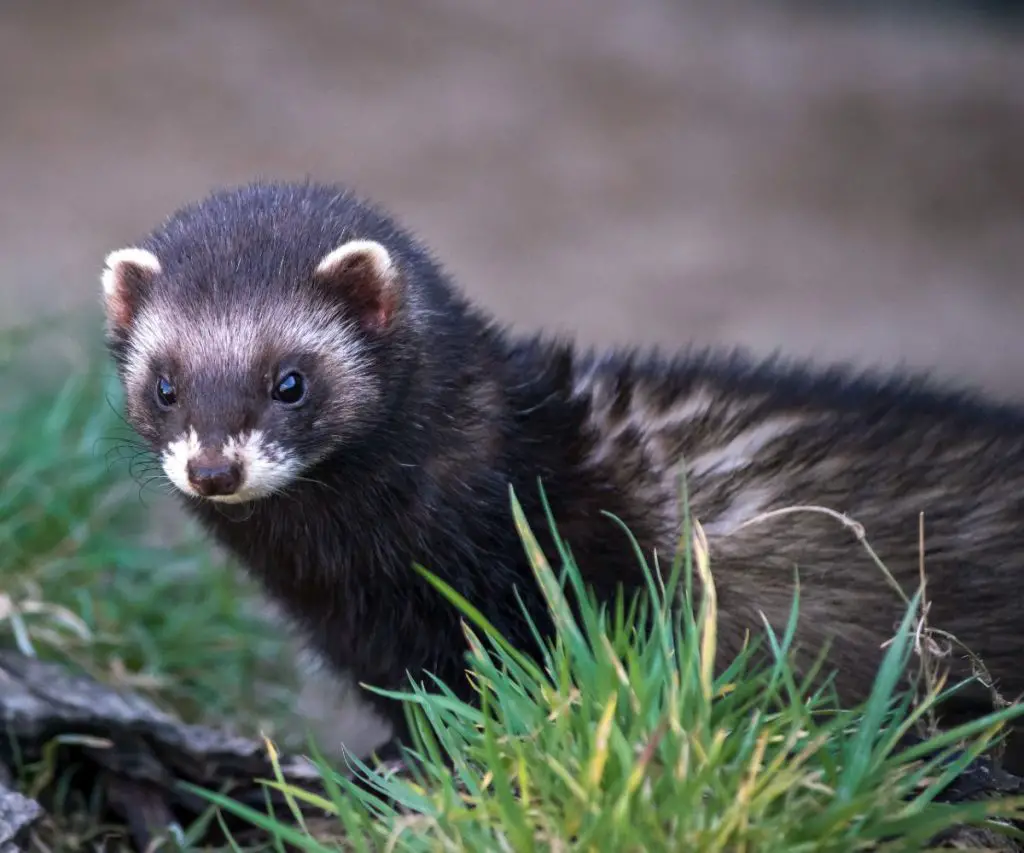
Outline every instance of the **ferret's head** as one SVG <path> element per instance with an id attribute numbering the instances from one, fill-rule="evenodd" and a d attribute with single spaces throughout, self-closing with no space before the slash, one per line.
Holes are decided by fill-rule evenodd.
<path id="1" fill-rule="evenodd" d="M 158 455 L 169 481 L 188 496 L 222 502 L 245 503 L 283 490 L 338 447 L 364 439 L 378 423 L 400 366 L 402 347 L 388 346 L 403 335 L 409 299 L 401 254 L 408 248 L 382 221 L 347 197 L 268 187 L 253 187 L 219 194 L 180 211 L 141 244 L 109 253 L 102 275 L 108 341 L 125 390 L 127 419 Z"/>

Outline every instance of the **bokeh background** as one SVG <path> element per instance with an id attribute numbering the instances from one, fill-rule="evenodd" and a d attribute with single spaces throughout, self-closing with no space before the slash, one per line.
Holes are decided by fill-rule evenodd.
<path id="1" fill-rule="evenodd" d="M 882 365 L 904 362 L 1008 395 L 1024 395 L 1024 36 L 1015 4 L 893 1 L 888 3 L 646 0 L 431 0 L 241 0 L 150 2 L 139 0 L 3 0 L 0 11 L 0 323 L 15 323 L 53 309 L 96 310 L 99 268 L 105 251 L 126 244 L 180 204 L 218 186 L 261 176 L 341 179 L 388 205 L 428 241 L 471 295 L 520 328 L 552 327 L 596 343 L 716 343 Z"/>

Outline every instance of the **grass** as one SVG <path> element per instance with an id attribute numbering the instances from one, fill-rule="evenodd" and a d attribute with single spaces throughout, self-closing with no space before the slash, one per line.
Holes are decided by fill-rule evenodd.
<path id="1" fill-rule="evenodd" d="M 279 631 L 268 630 L 248 583 L 212 552 L 206 537 L 183 521 L 121 417 L 121 394 L 110 364 L 98 342 L 97 325 L 59 320 L 0 333 L 0 566 L 0 642 L 37 657 L 65 662 L 103 681 L 133 688 L 190 721 L 229 724 L 241 733 L 279 732 L 285 706 L 292 700 L 288 657 Z M 83 817 L 76 814 L 65 829 L 80 841 Z"/>
<path id="2" fill-rule="evenodd" d="M 800 599 L 782 636 L 769 635 L 767 662 L 747 648 L 724 673 L 713 670 L 717 612 L 711 560 L 698 534 L 668 567 L 637 554 L 649 578 L 649 598 L 602 608 L 582 594 L 579 569 L 564 548 L 555 567 L 545 561 L 512 496 L 512 515 L 559 629 L 536 660 L 507 645 L 468 603 L 423 569 L 438 591 L 463 609 L 471 651 L 468 664 L 482 695 L 481 708 L 466 706 L 437 685 L 412 687 L 405 698 L 417 735 L 406 774 L 378 774 L 352 758 L 361 786 L 322 763 L 326 797 L 270 781 L 300 803 L 318 805 L 324 817 L 283 824 L 207 791 L 210 802 L 269 830 L 275 840 L 303 850 L 508 851 L 915 851 L 947 827 L 1022 816 L 1022 800 L 999 800 L 950 806 L 933 801 L 943 784 L 991 739 L 1015 708 L 934 739 L 922 747 L 898 753 L 897 740 L 928 714 L 937 686 L 920 702 L 896 691 L 897 678 L 911 662 L 919 610 L 915 597 L 879 671 L 874 693 L 862 707 L 839 712 L 830 692 L 797 681 L 786 659 Z M 92 346 L 58 361 L 25 356 L 40 339 L 34 330 L 0 336 L 0 599 L 1 639 L 31 654 L 60 659 L 107 681 L 130 685 L 189 719 L 274 731 L 288 688 L 286 650 L 252 608 L 252 590 L 215 558 L 199 532 L 157 536 L 152 523 L 169 506 L 150 471 L 119 416 L 120 393 L 102 351 Z M 47 828 L 47 850 L 99 849 L 100 828 L 90 823 L 87 804 Z M 696 599 L 691 580 L 696 572 L 708 594 Z M 672 607 L 680 596 L 700 607 Z"/>
<path id="3" fill-rule="evenodd" d="M 295 807 L 315 805 L 331 816 L 334 828 L 286 825 L 212 794 L 211 801 L 301 850 L 508 851 L 835 851 L 917 851 L 938 834 L 959 825 L 996 825 L 993 820 L 1024 817 L 1024 798 L 949 805 L 934 802 L 937 794 L 1020 709 L 1011 708 L 898 752 L 896 743 L 926 717 L 939 694 L 936 687 L 920 701 L 895 689 L 911 658 L 919 609 L 916 595 L 887 651 L 872 694 L 862 707 L 840 711 L 826 686 L 810 690 L 812 675 L 798 684 L 787 661 L 800 601 L 797 597 L 784 636 L 768 634 L 770 662 L 755 657 L 752 644 L 720 675 L 714 672 L 717 610 L 710 562 L 698 536 L 670 569 L 643 561 L 649 582 L 649 601 L 602 608 L 582 592 L 579 569 L 563 548 L 558 570 L 547 563 L 512 496 L 513 514 L 558 629 L 541 660 L 529 659 L 498 636 L 474 608 L 428 572 L 422 572 L 465 616 L 470 669 L 482 696 L 479 710 L 460 702 L 441 686 L 416 686 L 404 696 L 417 734 L 407 774 L 378 774 L 354 758 L 351 764 L 363 786 L 321 763 L 327 798 L 276 781 L 271 784 L 292 796 Z M 708 591 L 696 609 L 671 606 L 679 597 L 692 604 L 694 569 Z"/>
<path id="4" fill-rule="evenodd" d="M 180 520 L 154 473 L 154 467 L 120 417 L 121 393 L 110 365 L 98 346 L 89 346 L 78 363 L 82 367 L 49 377 L 26 375 L 27 366 L 14 356 L 0 361 L 0 387 L 8 390 L 0 414 L 0 559 L 3 581 L 0 596 L 0 625 L 23 652 L 66 661 L 105 681 L 122 683 L 145 693 L 188 719 L 239 719 L 239 710 L 262 705 L 252 692 L 262 668 L 281 657 L 281 645 L 252 606 L 252 588 L 213 554 L 206 536 L 192 527 L 155 531 L 154 520 L 169 515 Z"/>

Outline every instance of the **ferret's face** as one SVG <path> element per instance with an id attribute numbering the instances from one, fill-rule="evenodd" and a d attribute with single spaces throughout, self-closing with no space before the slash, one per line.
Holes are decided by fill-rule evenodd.
<path id="1" fill-rule="evenodd" d="M 159 456 L 165 475 L 184 495 L 213 501 L 239 503 L 260 499 L 287 488 L 324 457 L 371 425 L 382 391 L 372 355 L 373 334 L 389 321 L 395 305 L 388 289 L 394 271 L 389 256 L 380 244 L 355 240 L 328 254 L 303 280 L 251 286 L 239 280 L 211 282 L 187 267 L 165 272 L 160 257 L 144 249 L 128 249 L 110 254 L 103 277 L 110 343 L 120 365 L 128 420 Z M 344 283 L 344 299 L 336 289 Z"/>

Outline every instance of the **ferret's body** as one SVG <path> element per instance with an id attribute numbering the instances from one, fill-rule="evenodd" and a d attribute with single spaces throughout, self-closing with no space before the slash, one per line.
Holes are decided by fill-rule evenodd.
<path id="1" fill-rule="evenodd" d="M 686 474 L 691 512 L 707 535 L 719 601 L 721 651 L 728 657 L 765 618 L 781 631 L 792 606 L 794 569 L 800 570 L 801 642 L 810 655 L 829 642 L 840 688 L 849 700 L 864 697 L 905 606 L 847 525 L 823 512 L 770 513 L 787 506 L 823 506 L 860 522 L 872 547 L 909 595 L 919 582 L 919 513 L 924 513 L 930 625 L 955 635 L 980 657 L 1010 699 L 1024 690 L 1020 612 L 1024 600 L 1024 412 L 907 380 L 878 380 L 704 353 L 667 361 L 651 355 L 579 353 L 565 341 L 511 337 L 467 304 L 422 247 L 384 215 L 333 186 L 261 185 L 218 194 L 181 211 L 137 247 L 111 254 L 104 277 L 110 345 L 126 386 L 128 418 L 163 460 L 168 477 L 188 496 L 187 505 L 305 630 L 313 647 L 340 672 L 358 681 L 395 689 L 428 670 L 468 696 L 459 614 L 411 570 L 419 562 L 455 586 L 515 643 L 530 645 L 516 592 L 543 624 L 544 611 L 508 508 L 510 484 L 542 542 L 549 543 L 538 481 L 579 567 L 602 596 L 643 583 L 633 545 L 607 512 L 625 522 L 644 550 L 671 559 L 681 534 L 680 469 Z M 373 697 L 376 706 L 401 727 L 393 705 Z M 970 669 L 956 651 L 948 662 L 961 677 Z"/>

